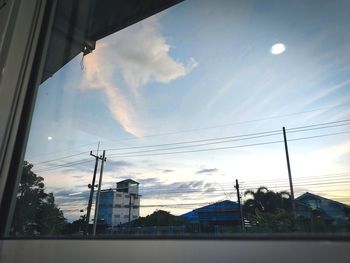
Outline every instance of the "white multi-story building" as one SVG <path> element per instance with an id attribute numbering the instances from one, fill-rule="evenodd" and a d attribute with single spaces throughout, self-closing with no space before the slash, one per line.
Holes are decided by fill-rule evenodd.
<path id="1" fill-rule="evenodd" d="M 110 189 L 102 190 L 100 196 L 100 200 L 98 216 L 98 222 L 105 224 L 112 227 L 129 222 L 138 218 L 139 216 L 140 199 L 139 190 L 139 183 L 131 179 L 127 179 L 116 183 L 116 189 Z"/>

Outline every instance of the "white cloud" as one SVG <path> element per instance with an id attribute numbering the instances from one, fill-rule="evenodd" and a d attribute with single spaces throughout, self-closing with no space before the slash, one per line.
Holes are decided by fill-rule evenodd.
<path id="1" fill-rule="evenodd" d="M 341 82 L 325 88 L 316 94 L 313 94 L 311 98 L 310 96 L 304 103 L 305 106 L 308 106 L 317 101 L 343 88 L 348 86 L 350 83 L 350 79 L 348 79 L 346 80 Z"/>
<path id="2" fill-rule="evenodd" d="M 160 32 L 157 18 L 152 18 L 146 20 L 107 38 L 98 43 L 94 52 L 86 56 L 84 61 L 85 67 L 84 76 L 81 85 L 81 89 L 99 89 L 103 90 L 107 98 L 107 104 L 111 112 L 116 119 L 126 131 L 136 136 L 142 136 L 142 131 L 136 110 L 135 105 L 138 101 L 140 87 L 153 82 L 164 83 L 168 83 L 189 73 L 193 68 L 197 66 L 197 62 L 191 57 L 187 65 L 177 61 L 170 56 L 170 46 Z M 122 85 L 116 83 L 118 74 L 123 78 L 127 88 L 122 89 Z"/>

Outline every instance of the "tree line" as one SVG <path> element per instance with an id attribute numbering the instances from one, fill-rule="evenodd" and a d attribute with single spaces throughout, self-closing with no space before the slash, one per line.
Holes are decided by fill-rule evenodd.
<path id="1" fill-rule="evenodd" d="M 33 165 L 25 161 L 16 199 L 16 203 L 11 230 L 11 234 L 17 236 L 29 236 L 38 235 L 55 236 L 65 234 L 74 234 L 81 233 L 84 229 L 86 222 L 86 216 L 82 216 L 77 220 L 71 223 L 68 223 L 62 211 L 57 207 L 53 193 L 46 193 L 45 190 L 44 178 L 38 176 L 32 171 Z M 321 210 L 315 210 L 311 211 L 311 217 L 307 218 L 300 215 L 296 215 L 292 212 L 292 208 L 290 194 L 284 191 L 280 192 L 271 191 L 266 187 L 262 186 L 255 191 L 249 190 L 245 191 L 244 196 L 247 198 L 243 205 L 243 215 L 245 222 L 245 232 L 262 232 L 266 233 L 281 232 L 309 232 L 334 231 L 326 215 Z M 137 219 L 132 225 L 145 226 L 170 226 L 186 224 L 186 220 L 180 217 L 175 216 L 166 211 L 158 210 L 151 215 Z M 350 231 L 350 220 L 347 227 Z"/>

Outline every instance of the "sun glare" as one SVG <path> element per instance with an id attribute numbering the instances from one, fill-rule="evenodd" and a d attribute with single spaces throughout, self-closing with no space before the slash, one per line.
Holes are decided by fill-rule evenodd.
<path id="1" fill-rule="evenodd" d="M 271 54 L 276 55 L 282 54 L 284 51 L 285 53 L 286 47 L 283 43 L 277 43 L 273 45 L 270 50 Z"/>

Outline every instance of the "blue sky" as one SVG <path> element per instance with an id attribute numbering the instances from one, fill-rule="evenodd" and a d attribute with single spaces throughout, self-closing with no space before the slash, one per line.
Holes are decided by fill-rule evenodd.
<path id="1" fill-rule="evenodd" d="M 170 143 L 238 135 L 290 128 L 347 119 L 349 115 L 350 89 L 349 72 L 350 36 L 347 31 L 350 20 L 350 3 L 346 1 L 248 1 L 185 1 L 172 8 L 99 41 L 94 52 L 83 59 L 84 69 L 80 65 L 82 57 L 78 56 L 43 84 L 39 89 L 26 155 L 26 159 L 34 163 L 34 169 L 45 178 L 46 187 L 53 192 L 68 218 L 78 217 L 80 209 L 86 207 L 87 185 L 91 179 L 93 160 L 87 153 L 91 150 L 96 150 L 97 142 L 101 142 L 100 149 L 107 149 L 107 158 L 104 187 L 109 187 L 121 179 L 130 178 L 140 181 L 145 190 L 142 204 L 161 204 L 195 202 L 210 202 L 229 198 L 235 200 L 232 184 L 237 177 L 247 189 L 263 183 L 275 190 L 287 189 L 287 174 L 283 144 L 279 143 L 250 147 L 190 153 L 131 157 L 117 157 L 118 151 L 108 149 Z M 342 180 L 350 177 L 349 156 L 350 138 L 348 132 L 339 135 L 289 142 L 293 175 L 296 179 L 296 192 L 313 191 L 344 202 L 350 202 L 346 193 L 350 188 L 345 184 L 329 186 L 310 184 L 322 181 L 327 174 L 342 174 Z M 288 134 L 290 139 L 346 131 L 350 129 L 345 126 Z M 206 146 L 208 148 L 282 140 L 282 134 L 271 137 Z M 159 194 L 154 188 L 166 189 L 193 189 L 201 191 L 192 193 Z M 281 55 L 272 55 L 270 49 L 275 43 L 283 43 L 287 49 Z M 165 209 L 179 215 L 194 207 Z M 141 215 L 149 214 L 153 209 L 141 209 Z M 41 162 L 78 154 L 78 155 L 45 163 Z M 80 160 L 89 162 L 63 167 Z"/>

